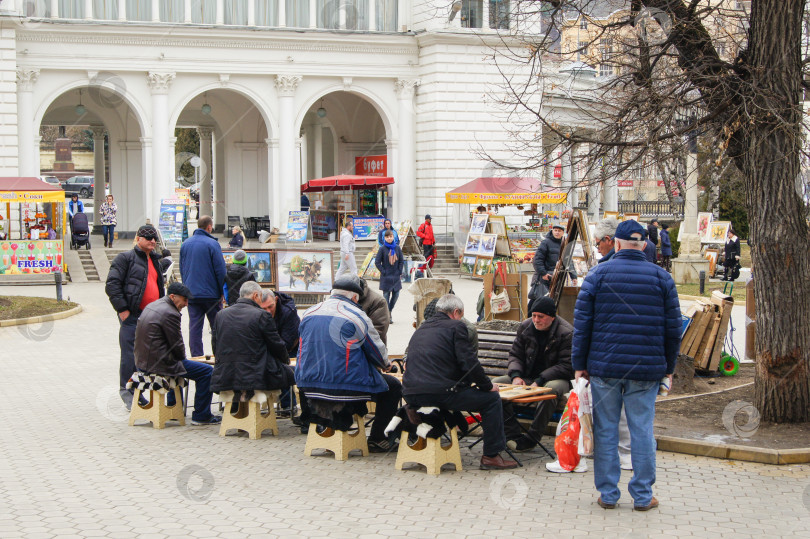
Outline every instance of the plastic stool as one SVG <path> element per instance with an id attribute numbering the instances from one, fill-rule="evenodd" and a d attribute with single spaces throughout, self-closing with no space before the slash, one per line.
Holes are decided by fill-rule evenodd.
<path id="1" fill-rule="evenodd" d="M 401 433 L 396 462 L 396 470 L 402 470 L 405 463 L 417 463 L 426 467 L 428 475 L 440 476 L 442 465 L 450 463 L 454 464 L 457 471 L 462 471 L 462 466 L 459 445 L 456 431 L 454 427 L 450 432 L 451 444 L 445 447 L 441 446 L 441 438 L 425 438 L 419 437 L 413 446 L 409 445 L 407 433 Z"/>
<path id="2" fill-rule="evenodd" d="M 149 401 L 146 405 L 140 405 L 140 400 L 142 393 L 140 389 L 135 388 L 128 425 L 133 426 L 135 421 L 139 419 L 148 421 L 152 423 L 153 428 L 160 429 L 165 428 L 165 423 L 170 420 L 178 420 L 181 426 L 185 426 L 185 416 L 183 412 L 183 401 L 180 387 L 174 387 L 175 404 L 171 407 L 166 404 L 164 395 L 157 390 L 149 390 L 150 394 Z"/>
<path id="3" fill-rule="evenodd" d="M 317 424 L 311 423 L 310 425 L 305 448 L 305 456 L 311 456 L 314 449 L 324 449 L 333 452 L 336 460 L 343 461 L 347 460 L 350 452 L 354 450 L 360 450 L 363 456 L 368 456 L 369 452 L 365 432 L 363 418 L 355 414 L 354 419 L 358 426 L 358 430 L 353 433 L 346 431 L 338 431 L 327 427 L 323 432 L 317 433 Z"/>
<path id="4" fill-rule="evenodd" d="M 233 401 L 233 392 L 221 392 L 221 396 L 225 404 L 219 434 L 221 436 L 226 436 L 228 430 L 241 430 L 247 432 L 250 439 L 260 439 L 264 430 L 270 430 L 272 434 L 278 436 L 279 432 L 274 405 L 277 399 L 278 392 L 258 392 L 248 401 L 239 401 L 236 413 L 231 413 L 231 405 Z M 264 404 L 267 404 L 267 410 L 264 409 Z M 230 393 L 227 397 L 224 393 Z"/>

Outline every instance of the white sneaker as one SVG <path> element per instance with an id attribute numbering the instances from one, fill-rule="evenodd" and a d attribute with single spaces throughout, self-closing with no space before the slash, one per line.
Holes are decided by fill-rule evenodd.
<path id="1" fill-rule="evenodd" d="M 546 467 L 547 471 L 554 473 L 571 473 L 570 471 L 563 468 L 559 463 L 559 461 L 555 461 L 550 463 L 546 463 Z M 585 458 L 581 458 L 578 464 L 573 471 L 575 473 L 583 473 L 587 471 L 588 467 Z"/>
<path id="2" fill-rule="evenodd" d="M 632 471 L 633 469 L 632 463 L 630 458 L 621 458 L 620 456 L 620 466 L 621 470 L 623 470 Z"/>

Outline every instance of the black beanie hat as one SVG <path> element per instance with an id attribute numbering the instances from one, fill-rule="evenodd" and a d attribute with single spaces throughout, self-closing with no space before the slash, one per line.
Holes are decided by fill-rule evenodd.
<path id="1" fill-rule="evenodd" d="M 537 298 L 532 302 L 529 310 L 530 314 L 535 312 L 544 314 L 555 318 L 557 310 L 554 300 L 548 296 L 543 296 L 538 298 Z"/>

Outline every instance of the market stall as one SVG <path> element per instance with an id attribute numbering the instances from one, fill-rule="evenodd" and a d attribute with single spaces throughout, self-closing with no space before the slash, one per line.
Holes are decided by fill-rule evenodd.
<path id="1" fill-rule="evenodd" d="M 310 180 L 302 185 L 301 191 L 309 200 L 312 231 L 313 239 L 333 240 L 337 238 L 346 218 L 350 216 L 359 220 L 356 224 L 355 239 L 362 240 L 376 240 L 376 233 L 382 226 L 388 202 L 387 187 L 395 182 L 393 177 L 369 175 L 339 175 Z"/>
<path id="2" fill-rule="evenodd" d="M 0 275 L 45 274 L 63 272 L 65 268 L 63 252 L 65 234 L 67 230 L 64 192 L 60 186 L 49 184 L 35 177 L 0 177 Z"/>

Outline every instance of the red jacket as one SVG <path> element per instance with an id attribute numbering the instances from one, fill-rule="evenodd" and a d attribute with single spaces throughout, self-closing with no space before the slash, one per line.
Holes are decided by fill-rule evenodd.
<path id="1" fill-rule="evenodd" d="M 418 237 L 423 239 L 423 245 L 435 245 L 435 239 L 432 224 L 425 221 L 422 225 L 420 225 L 416 233 Z"/>

